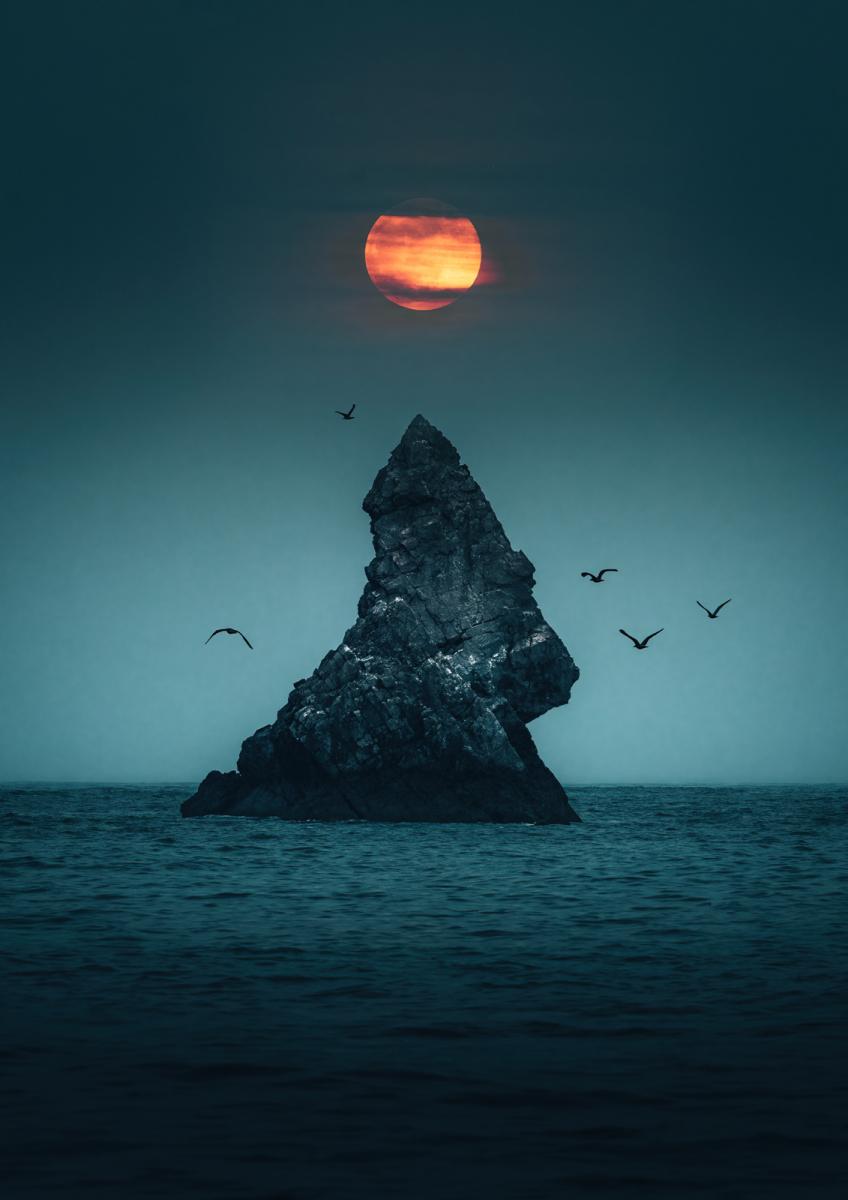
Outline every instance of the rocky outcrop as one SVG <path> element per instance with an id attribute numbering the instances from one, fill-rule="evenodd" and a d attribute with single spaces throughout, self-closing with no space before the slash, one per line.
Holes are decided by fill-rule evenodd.
<path id="1" fill-rule="evenodd" d="M 561 641 L 543 618 L 533 596 L 534 568 L 522 552 L 513 550 L 493 510 L 450 442 L 420 415 L 413 420 L 362 504 L 371 519 L 375 557 L 366 569 L 367 582 L 358 606 L 358 618 L 338 648 L 327 654 L 309 679 L 297 682 L 274 722 L 244 741 L 235 772 L 212 772 L 182 807 L 183 815 L 225 814 L 272 815 L 290 819 L 467 822 L 568 822 L 578 820 L 559 782 L 541 761 L 525 724 L 551 708 L 566 703 L 579 672 Z"/>

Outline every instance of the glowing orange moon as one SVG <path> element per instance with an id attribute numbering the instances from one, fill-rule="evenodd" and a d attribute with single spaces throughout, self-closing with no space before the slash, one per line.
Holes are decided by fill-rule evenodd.
<path id="1" fill-rule="evenodd" d="M 480 239 L 472 221 L 437 201 L 410 201 L 390 213 L 382 215 L 373 224 L 365 244 L 365 264 L 372 283 L 394 304 L 413 310 L 429 311 L 449 305 L 473 285 L 479 274 L 482 258 Z"/>

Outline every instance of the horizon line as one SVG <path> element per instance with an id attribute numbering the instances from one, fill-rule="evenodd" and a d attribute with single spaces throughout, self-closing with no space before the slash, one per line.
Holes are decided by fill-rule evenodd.
<path id="1" fill-rule="evenodd" d="M 754 781 L 747 780 L 721 781 L 699 780 L 649 781 L 630 781 L 616 780 L 574 782 L 562 785 L 565 790 L 589 788 L 718 788 L 747 787 L 751 788 L 800 787 L 848 787 L 848 780 L 822 779 L 809 779 Z M 0 788 L 20 786 L 79 787 L 188 787 L 197 789 L 197 780 L 171 779 L 126 779 L 110 778 L 96 779 L 74 778 L 18 778 L 0 781 Z"/>

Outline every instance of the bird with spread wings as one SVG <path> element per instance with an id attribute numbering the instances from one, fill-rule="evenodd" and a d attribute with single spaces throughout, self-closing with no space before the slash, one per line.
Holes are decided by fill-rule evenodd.
<path id="1" fill-rule="evenodd" d="M 623 629 L 620 629 L 619 632 L 632 641 L 635 649 L 640 650 L 646 649 L 649 641 L 664 630 L 661 628 L 640 641 Z"/>
<path id="2" fill-rule="evenodd" d="M 613 568 L 604 568 L 596 574 L 588 571 L 581 572 L 581 577 L 585 578 L 589 578 L 592 583 L 603 583 L 603 576 L 607 573 L 617 573 L 619 569 Z"/>
<path id="3" fill-rule="evenodd" d="M 208 644 L 211 639 L 218 634 L 223 633 L 230 635 L 236 635 L 240 636 L 248 647 L 248 648 L 253 649 L 252 645 L 241 631 L 230 627 L 223 627 L 215 630 L 206 640 L 204 644 Z"/>
<path id="4" fill-rule="evenodd" d="M 733 598 L 730 598 L 721 604 L 714 610 L 710 610 L 699 601 L 695 601 L 707 614 L 710 619 L 716 619 L 720 610 Z"/>

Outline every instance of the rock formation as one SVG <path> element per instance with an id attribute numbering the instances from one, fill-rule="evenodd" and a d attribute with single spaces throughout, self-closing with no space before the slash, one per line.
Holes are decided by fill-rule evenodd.
<path id="1" fill-rule="evenodd" d="M 513 550 L 489 503 L 450 442 L 421 416 L 415 417 L 362 504 L 371 519 L 375 556 L 368 567 L 357 619 L 338 648 L 327 654 L 309 679 L 297 682 L 275 720 L 244 741 L 235 772 L 212 772 L 181 808 L 184 816 L 225 813 L 300 819 L 456 822 L 570 822 L 578 819 L 558 781 L 540 759 L 525 723 L 567 700 L 579 670 L 533 600 L 533 567 L 522 552 Z"/>

